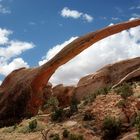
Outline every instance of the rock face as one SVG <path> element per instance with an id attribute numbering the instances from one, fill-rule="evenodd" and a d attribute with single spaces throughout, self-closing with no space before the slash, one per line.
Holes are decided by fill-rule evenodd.
<path id="1" fill-rule="evenodd" d="M 75 92 L 78 99 L 81 100 L 85 95 L 95 91 L 96 89 L 103 88 L 107 86 L 111 86 L 115 87 L 122 83 L 123 82 L 128 81 L 132 79 L 140 79 L 140 57 L 137 57 L 137 58 L 121 61 L 114 64 L 108 65 L 99 70 L 93 74 L 91 74 L 82 78 L 78 83 L 76 89 L 75 87 Z"/>
<path id="2" fill-rule="evenodd" d="M 65 86 L 62 84 L 56 86 L 52 89 L 53 95 L 53 96 L 57 97 L 58 101 L 59 101 L 59 105 L 63 107 L 65 107 L 70 104 L 71 98 L 72 95 L 75 88 L 74 86 Z"/>
<path id="3" fill-rule="evenodd" d="M 26 69 L 27 68 L 22 68 L 14 71 L 6 77 L 1 86 L 0 87 L 0 126 L 10 125 L 20 120 L 25 117 L 28 117 L 36 115 L 40 106 L 43 102 L 43 95 L 42 90 L 52 75 L 58 67 L 64 64 L 70 60 L 84 50 L 89 47 L 96 42 L 104 38 L 132 27 L 136 27 L 136 26 L 140 25 L 140 19 L 136 19 L 136 20 L 126 22 L 107 27 L 102 29 L 95 32 L 92 32 L 81 37 L 75 40 L 71 43 L 66 46 L 57 54 L 50 60 L 46 63 L 43 65 L 39 67 Z"/>

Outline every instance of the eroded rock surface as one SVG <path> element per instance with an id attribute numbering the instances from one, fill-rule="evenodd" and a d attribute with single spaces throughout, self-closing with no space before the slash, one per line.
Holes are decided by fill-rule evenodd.
<path id="1" fill-rule="evenodd" d="M 140 79 L 140 57 L 136 57 L 138 58 L 135 58 L 118 62 L 110 65 L 108 65 L 102 68 L 96 72 L 85 77 L 81 78 L 77 85 L 76 89 L 75 87 L 75 92 L 78 99 L 80 100 L 86 95 L 90 93 L 95 91 L 95 90 L 109 86 L 111 86 L 115 87 L 126 81 L 128 81 L 132 79 Z"/>

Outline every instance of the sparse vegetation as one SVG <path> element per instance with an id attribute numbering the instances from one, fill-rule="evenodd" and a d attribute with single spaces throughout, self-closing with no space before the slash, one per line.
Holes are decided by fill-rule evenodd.
<path id="1" fill-rule="evenodd" d="M 117 120 L 114 118 L 108 116 L 108 117 L 105 118 L 103 122 L 102 129 L 103 134 L 102 139 L 105 140 L 112 140 L 116 139 L 116 137 L 120 134 L 121 130 L 121 122 L 118 120 Z"/>
<path id="2" fill-rule="evenodd" d="M 64 129 L 63 133 L 63 137 L 66 138 L 68 138 L 70 132 L 66 129 Z"/>
<path id="3" fill-rule="evenodd" d="M 51 109 L 53 112 L 57 107 L 58 109 L 59 102 L 57 98 L 53 96 L 49 98 L 46 103 L 43 107 L 44 109 L 48 108 L 52 108 Z"/>
<path id="4" fill-rule="evenodd" d="M 60 140 L 60 138 L 59 134 L 55 133 L 56 134 L 52 134 L 48 137 L 52 140 Z"/>
<path id="5" fill-rule="evenodd" d="M 86 96 L 85 96 L 83 100 L 84 100 L 84 103 L 85 105 L 94 101 L 98 95 L 107 95 L 109 92 L 111 88 L 112 87 L 108 86 L 103 88 L 98 89 L 94 92 L 89 94 Z"/>
<path id="6" fill-rule="evenodd" d="M 111 88 L 110 86 L 106 86 L 108 87 L 104 87 L 99 89 L 95 91 L 96 96 L 101 95 L 107 95 L 109 92 Z"/>
<path id="7" fill-rule="evenodd" d="M 68 138 L 68 140 L 84 140 L 84 139 L 83 135 L 79 134 L 73 134 L 71 133 Z"/>
<path id="8" fill-rule="evenodd" d="M 71 114 L 72 114 L 78 111 L 78 101 L 74 93 L 71 99 L 70 110 Z"/>
<path id="9" fill-rule="evenodd" d="M 121 100 L 117 103 L 117 105 L 120 109 L 121 108 L 125 108 L 126 106 L 126 100 L 123 99 Z"/>
<path id="10" fill-rule="evenodd" d="M 83 120 L 86 121 L 90 121 L 94 119 L 93 115 L 89 112 L 85 112 Z"/>
<path id="11" fill-rule="evenodd" d="M 140 114 L 139 112 L 136 118 L 135 125 L 135 126 L 138 132 L 137 137 L 137 139 L 135 140 L 140 140 Z"/>
<path id="12" fill-rule="evenodd" d="M 83 100 L 84 100 L 84 103 L 85 105 L 92 102 L 96 99 L 96 94 L 95 93 L 91 93 L 87 95 L 86 95 Z"/>
<path id="13" fill-rule="evenodd" d="M 37 120 L 35 119 L 29 122 L 29 128 L 32 132 L 35 128 L 36 130 L 37 124 Z"/>
<path id="14" fill-rule="evenodd" d="M 61 122 L 64 118 L 65 114 L 63 109 L 61 108 L 57 108 L 54 110 L 55 111 L 51 113 L 51 119 L 52 121 L 56 121 Z"/>
<path id="15" fill-rule="evenodd" d="M 132 88 L 130 84 L 128 83 L 123 83 L 122 85 L 115 89 L 115 91 L 118 93 L 116 94 L 122 95 L 120 96 L 124 99 L 126 99 L 133 94 Z"/>

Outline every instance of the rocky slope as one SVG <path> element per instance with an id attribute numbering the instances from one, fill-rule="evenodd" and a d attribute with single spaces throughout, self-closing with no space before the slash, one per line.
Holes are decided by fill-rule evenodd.
<path id="1" fill-rule="evenodd" d="M 60 140 L 102 140 L 116 140 L 114 139 L 121 140 L 136 140 L 137 131 L 135 119 L 139 117 L 140 103 L 139 97 L 140 95 L 140 81 L 136 82 L 132 82 L 129 86 L 131 88 L 132 94 L 125 98 L 120 93 L 119 95 L 117 89 L 109 90 L 107 92 L 99 91 L 98 94 L 96 93 L 96 98 L 92 96 L 88 96 L 83 100 L 81 102 L 78 106 L 78 110 L 69 117 L 64 116 L 62 120 L 57 120 L 53 121 L 51 118 L 51 114 L 39 114 L 35 117 L 28 120 L 23 120 L 19 125 L 15 125 L 11 127 L 7 127 L 0 129 L 0 140 L 12 140 L 10 139 L 19 140 Z M 104 131 L 103 126 L 106 117 L 115 118 L 115 120 L 120 120 L 121 125 L 117 125 L 120 131 L 115 138 L 113 137 L 103 138 L 106 131 Z M 32 120 L 37 120 L 37 126 L 32 129 L 28 126 Z M 108 130 L 111 134 L 112 133 L 116 134 L 114 127 L 110 127 L 114 124 L 111 125 Z M 123 91 L 126 96 L 127 93 L 124 91 L 131 92 L 127 89 Z M 66 108 L 65 107 L 65 111 L 70 109 Z M 124 100 L 124 104 L 120 102 Z M 94 95 L 95 91 L 91 94 Z M 118 87 L 119 89 L 122 87 Z M 127 85 L 122 85 L 125 86 Z"/>

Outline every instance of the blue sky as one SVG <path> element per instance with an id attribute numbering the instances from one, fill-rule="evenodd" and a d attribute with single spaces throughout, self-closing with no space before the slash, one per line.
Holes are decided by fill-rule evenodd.
<path id="1" fill-rule="evenodd" d="M 0 42 L 0 68 L 0 80 L 11 71 L 15 68 L 20 68 L 18 67 L 25 66 L 30 67 L 37 66 L 40 61 L 48 58 L 48 50 L 50 53 L 50 48 L 56 48 L 57 44 L 61 44 L 59 47 L 63 46 L 63 43 L 73 37 L 76 37 L 84 34 L 101 28 L 107 26 L 112 23 L 116 23 L 128 20 L 131 18 L 136 18 L 140 17 L 140 0 L 87 0 L 40 0 L 0 0 L 0 28 L 2 33 L 0 33 L 0 38 L 3 38 L 3 36 L 10 41 Z M 17 51 L 21 44 L 22 48 L 16 53 L 11 53 L 9 46 L 12 46 L 13 51 Z M 86 75 L 88 72 L 92 72 L 92 70 L 82 74 L 78 76 Z M 2 53 L 7 51 L 7 55 Z M 4 72 L 6 68 L 10 70 Z M 114 60 L 107 63 L 113 62 L 118 59 Z M 140 56 L 138 54 L 134 56 Z M 127 58 L 128 56 L 121 58 Z M 66 76 L 64 74 L 64 80 Z M 19 65 L 16 67 L 15 64 Z M 8 49 L 5 51 L 6 47 Z M 97 69 L 100 67 L 98 65 Z M 60 81 L 55 83 L 62 82 Z"/>

